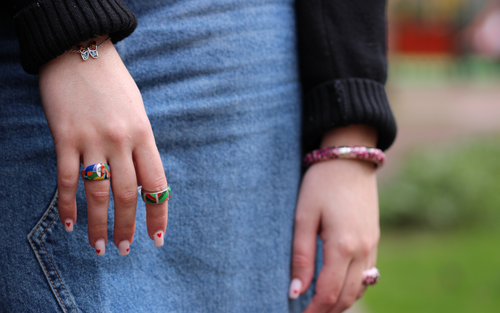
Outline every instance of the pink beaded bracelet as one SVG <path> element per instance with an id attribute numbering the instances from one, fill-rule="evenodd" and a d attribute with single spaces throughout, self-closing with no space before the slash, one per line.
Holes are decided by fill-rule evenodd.
<path id="1" fill-rule="evenodd" d="M 331 159 L 356 159 L 369 161 L 374 163 L 376 167 L 380 167 L 384 164 L 385 160 L 385 155 L 380 149 L 364 147 L 365 146 L 336 146 L 334 147 L 327 147 L 315 150 L 309 153 L 304 157 L 303 161 L 306 166 L 309 166 L 315 163 Z"/>

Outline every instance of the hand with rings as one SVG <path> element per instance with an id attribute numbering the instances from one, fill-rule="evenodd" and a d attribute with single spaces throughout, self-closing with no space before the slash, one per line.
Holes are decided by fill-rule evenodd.
<path id="1" fill-rule="evenodd" d="M 319 234 L 323 242 L 323 266 L 316 280 L 315 295 L 303 313 L 337 313 L 342 312 L 353 304 L 355 300 L 362 296 L 367 286 L 375 284 L 380 276 L 375 268 L 379 235 L 377 183 L 374 164 L 361 160 L 333 159 L 313 164 L 308 169 L 303 178 L 296 208 L 292 261 L 292 271 L 289 298 L 296 299 L 309 288 L 315 271 L 316 242 Z M 368 126 L 355 125 L 329 132 L 323 139 L 322 146 L 358 145 L 371 146 L 376 145 L 376 133 Z"/>
<path id="2" fill-rule="evenodd" d="M 57 158 L 57 170 L 59 215 L 67 231 L 72 231 L 77 219 L 76 194 L 79 175 L 84 178 L 88 215 L 88 236 L 90 245 L 95 248 L 97 255 L 104 255 L 107 242 L 107 222 L 110 188 L 112 189 L 115 207 L 114 242 L 122 255 L 128 254 L 134 238 L 137 200 L 137 186 L 141 185 L 152 194 L 164 192 L 156 203 L 146 202 L 148 234 L 156 246 L 161 246 L 167 225 L 168 213 L 168 198 L 170 194 L 161 159 L 156 146 L 149 120 L 146 114 L 139 89 L 121 60 L 110 40 L 99 47 L 99 57 L 91 62 L 84 62 L 72 53 L 66 53 L 47 63 L 40 69 L 39 76 L 40 92 L 45 113 L 54 141 Z M 83 163 L 84 169 L 80 172 L 80 163 Z M 168 197 L 164 194 L 168 188 Z"/>

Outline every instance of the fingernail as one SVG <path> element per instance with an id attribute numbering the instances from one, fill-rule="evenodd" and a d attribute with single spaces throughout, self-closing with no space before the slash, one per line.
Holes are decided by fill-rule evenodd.
<path id="1" fill-rule="evenodd" d="M 72 232 L 73 230 L 73 228 L 74 224 L 72 219 L 68 218 L 66 220 L 65 218 L 64 225 L 66 232 Z"/>
<path id="2" fill-rule="evenodd" d="M 130 248 L 130 244 L 128 240 L 124 240 L 119 243 L 119 251 L 120 255 L 128 255 L 129 253 Z"/>
<path id="3" fill-rule="evenodd" d="M 105 240 L 103 239 L 98 239 L 95 243 L 95 248 L 97 255 L 101 255 L 101 256 L 105 254 Z"/>
<path id="4" fill-rule="evenodd" d="M 289 292 L 289 298 L 293 299 L 297 299 L 299 297 L 302 287 L 302 281 L 297 278 L 296 278 L 291 281 Z"/>
<path id="5" fill-rule="evenodd" d="M 159 247 L 163 246 L 164 242 L 164 233 L 161 231 L 159 231 L 155 233 L 154 237 L 154 241 L 155 247 Z"/>

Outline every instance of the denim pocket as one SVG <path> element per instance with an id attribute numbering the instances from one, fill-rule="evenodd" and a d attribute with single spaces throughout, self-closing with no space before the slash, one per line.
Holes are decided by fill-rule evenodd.
<path id="1" fill-rule="evenodd" d="M 49 285 L 59 305 L 64 312 L 78 312 L 74 299 L 67 288 L 64 280 L 61 275 L 62 269 L 58 267 L 54 260 L 64 247 L 59 244 L 62 242 L 56 239 L 61 232 L 65 232 L 63 226 L 59 223 L 58 204 L 58 193 L 56 189 L 55 194 L 48 207 L 39 221 L 27 236 L 30 245 L 34 252 Z"/>

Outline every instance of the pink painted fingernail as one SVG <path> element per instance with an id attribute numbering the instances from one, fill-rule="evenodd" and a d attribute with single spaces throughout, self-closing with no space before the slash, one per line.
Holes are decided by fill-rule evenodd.
<path id="1" fill-rule="evenodd" d="M 296 278 L 291 281 L 289 292 L 289 298 L 292 299 L 296 299 L 299 297 L 302 287 L 302 281 L 297 278 Z"/>
<path id="2" fill-rule="evenodd" d="M 130 244 L 128 240 L 124 240 L 119 243 L 119 251 L 120 255 L 128 255 L 129 253 L 130 248 Z"/>
<path id="3" fill-rule="evenodd" d="M 154 237 L 154 241 L 155 247 L 159 247 L 163 246 L 164 242 L 164 235 L 163 231 L 159 231 L 155 233 Z"/>
<path id="4" fill-rule="evenodd" d="M 73 228 L 74 224 L 72 219 L 68 218 L 66 220 L 65 218 L 64 225 L 66 232 L 72 232 L 73 230 Z"/>
<path id="5" fill-rule="evenodd" d="M 105 254 L 105 240 L 103 239 L 98 239 L 95 243 L 95 248 L 97 255 L 99 255 L 101 256 Z"/>

